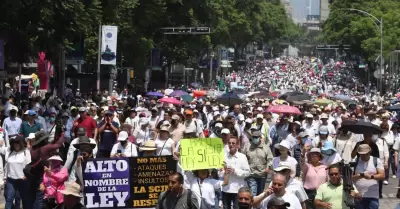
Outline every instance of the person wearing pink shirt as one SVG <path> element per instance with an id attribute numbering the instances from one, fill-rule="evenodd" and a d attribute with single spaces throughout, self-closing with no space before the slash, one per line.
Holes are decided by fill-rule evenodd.
<path id="1" fill-rule="evenodd" d="M 313 148 L 307 153 L 306 160 L 304 154 L 303 154 L 301 162 L 301 166 L 303 174 L 304 189 L 307 193 L 308 199 L 306 203 L 307 208 L 315 208 L 314 203 L 314 199 L 316 195 L 316 192 L 320 185 L 326 183 L 328 180 L 327 166 L 322 164 L 321 161 L 323 158 L 320 148 Z"/>
<path id="2" fill-rule="evenodd" d="M 44 168 L 43 181 L 40 186 L 40 190 L 44 192 L 44 208 L 53 208 L 59 204 L 63 203 L 64 198 L 62 192 L 65 188 L 64 184 L 68 177 L 68 169 L 62 166 L 62 160 L 60 156 L 56 155 L 51 157 L 48 159 L 49 163 L 49 167 L 45 166 Z"/>

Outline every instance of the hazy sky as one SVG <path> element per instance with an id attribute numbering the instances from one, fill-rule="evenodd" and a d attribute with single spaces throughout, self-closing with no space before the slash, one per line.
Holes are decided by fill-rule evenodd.
<path id="1" fill-rule="evenodd" d="M 290 0 L 292 9 L 292 17 L 297 20 L 304 21 L 306 20 L 308 14 L 315 15 L 320 15 L 320 0 Z M 311 14 L 308 7 L 311 2 Z"/>

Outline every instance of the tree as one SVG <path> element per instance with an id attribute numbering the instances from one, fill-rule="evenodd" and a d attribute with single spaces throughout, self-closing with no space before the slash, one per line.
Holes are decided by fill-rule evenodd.
<path id="1" fill-rule="evenodd" d="M 350 45 L 353 52 L 361 55 L 371 62 L 374 61 L 380 52 L 380 40 L 379 23 L 377 23 L 378 27 L 373 22 L 370 17 L 358 12 L 346 10 L 346 8 L 353 8 L 366 11 L 378 18 L 383 18 L 383 41 L 384 57 L 388 58 L 389 53 L 393 50 L 399 47 L 400 41 L 400 32 L 399 28 L 400 24 L 399 20 L 400 14 L 400 2 L 395 0 L 366 0 L 362 1 L 350 0 L 338 0 L 333 2 L 330 14 L 324 26 L 323 31 L 326 42 L 331 43 L 347 44 Z"/>

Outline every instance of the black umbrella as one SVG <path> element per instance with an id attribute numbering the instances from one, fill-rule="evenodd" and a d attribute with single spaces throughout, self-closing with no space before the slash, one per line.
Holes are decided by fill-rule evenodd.
<path id="1" fill-rule="evenodd" d="M 310 97 L 309 95 L 302 92 L 288 92 L 284 94 L 280 96 L 279 95 L 279 99 L 281 99 L 289 102 L 298 101 L 309 100 L 311 99 L 311 95 Z"/>
<path id="2" fill-rule="evenodd" d="M 267 99 L 267 98 L 269 99 L 274 98 L 269 92 L 265 91 L 264 91 L 262 92 L 261 92 L 251 95 L 251 98 L 263 99 Z"/>
<path id="3" fill-rule="evenodd" d="M 218 103 L 230 106 L 243 103 L 243 101 L 237 94 L 230 92 L 231 93 L 226 93 L 217 98 L 216 100 Z"/>
<path id="4" fill-rule="evenodd" d="M 381 134 L 383 131 L 380 127 L 370 122 L 367 122 L 363 120 L 358 120 L 360 121 L 343 121 L 341 125 L 341 129 L 344 130 L 345 130 L 358 134 L 370 133 L 375 134 Z"/>
<path id="5" fill-rule="evenodd" d="M 400 104 L 396 104 L 398 105 L 393 105 L 388 107 L 388 110 L 391 111 L 399 111 L 400 109 Z"/>
<path id="6" fill-rule="evenodd" d="M 248 94 L 248 92 L 247 91 L 243 89 L 236 88 L 231 91 L 232 93 L 241 94 Z"/>

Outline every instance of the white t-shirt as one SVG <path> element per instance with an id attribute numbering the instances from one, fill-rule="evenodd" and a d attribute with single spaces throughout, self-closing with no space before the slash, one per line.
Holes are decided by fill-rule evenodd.
<path id="1" fill-rule="evenodd" d="M 284 200 L 284 201 L 290 203 L 290 207 L 287 208 L 290 209 L 302 209 L 300 202 L 296 196 L 293 193 L 286 191 L 284 195 L 280 197 Z M 272 194 L 269 196 L 261 202 L 260 207 L 260 208 L 267 209 L 268 202 L 273 198 L 275 197 L 275 194 Z"/>
<path id="2" fill-rule="evenodd" d="M 172 146 L 174 143 L 174 141 L 170 138 L 169 138 L 166 140 L 160 140 L 158 137 L 155 141 L 156 146 L 157 148 L 156 150 L 157 156 L 161 156 L 172 155 Z"/>
<path id="3" fill-rule="evenodd" d="M 288 156 L 286 160 L 282 162 L 286 162 L 290 163 L 291 171 L 291 177 L 295 177 L 296 167 L 298 163 L 295 158 L 294 158 L 290 156 Z M 272 161 L 273 170 L 274 169 L 276 168 L 280 165 L 278 164 L 282 161 L 281 160 L 279 156 L 278 157 L 274 157 Z"/>
<path id="4" fill-rule="evenodd" d="M 354 182 L 354 184 L 364 199 L 365 198 L 379 198 L 379 185 L 377 180 L 373 179 L 366 179 L 362 178 L 357 181 Z M 378 157 L 377 161 L 377 165 L 375 169 L 374 162 L 372 155 L 367 163 L 361 160 L 361 158 L 359 159 L 355 172 L 357 174 L 364 173 L 370 175 L 376 175 L 377 173 L 377 169 L 382 169 L 383 171 L 384 167 L 382 162 Z"/>
<path id="5" fill-rule="evenodd" d="M 117 150 L 121 150 L 121 154 L 125 155 L 125 157 L 136 157 L 138 156 L 137 149 L 136 145 L 128 141 L 125 149 L 119 142 L 115 144 L 114 145 L 112 149 L 110 154 L 111 156 L 116 154 L 119 151 Z"/>
<path id="6" fill-rule="evenodd" d="M 329 166 L 333 164 L 339 163 L 342 159 L 342 158 L 339 153 L 338 154 L 337 152 L 330 156 L 324 155 L 323 156 L 323 161 L 322 159 L 321 163 L 327 166 Z"/>

